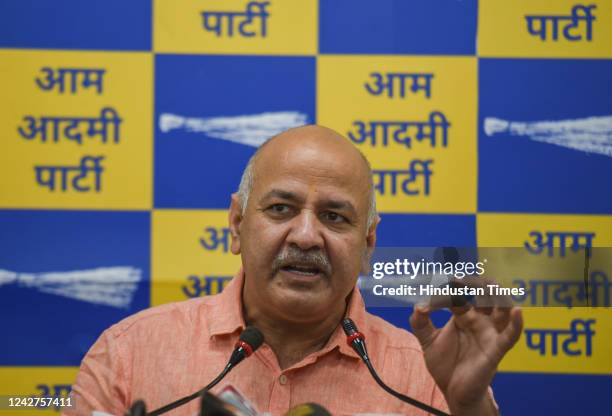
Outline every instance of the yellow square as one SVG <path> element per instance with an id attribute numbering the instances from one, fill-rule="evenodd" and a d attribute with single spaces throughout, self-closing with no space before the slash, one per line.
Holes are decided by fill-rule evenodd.
<path id="1" fill-rule="evenodd" d="M 596 374 L 612 374 L 612 363 L 609 359 L 609 353 L 612 349 L 612 337 L 609 330 L 612 326 L 612 321 L 609 308 L 565 307 L 525 307 L 523 311 L 526 330 L 517 344 L 503 360 L 500 366 L 500 371 Z M 504 214 L 478 213 L 477 220 L 478 246 L 483 247 L 524 247 L 525 243 L 533 244 L 533 232 L 545 233 L 552 232 L 595 234 L 592 240 L 592 247 L 610 247 L 612 243 L 612 217 L 606 216 L 580 215 Z M 590 329 L 595 332 L 590 338 L 591 342 L 591 354 L 587 355 L 587 337 L 582 324 L 576 327 L 578 335 L 575 343 L 571 341 L 571 329 L 573 320 L 587 321 L 594 318 Z M 563 272 L 562 268 L 555 270 L 563 260 L 555 253 L 546 274 L 568 279 L 568 274 Z M 604 264 L 590 264 L 591 270 L 609 270 L 610 263 L 609 259 L 602 259 Z M 512 267 L 518 270 L 523 264 L 507 264 L 506 269 Z M 524 275 L 527 282 L 541 277 Z M 538 299 L 542 299 L 542 287 L 536 290 Z M 547 290 L 552 301 L 555 288 Z M 568 354 L 567 351 L 582 351 L 576 355 Z M 547 253 L 539 254 L 545 261 Z M 530 336 L 532 348 L 527 343 Z"/>
<path id="2" fill-rule="evenodd" d="M 470 57 L 335 56 L 319 56 L 317 64 L 317 122 L 350 137 L 370 161 L 374 170 L 378 207 L 381 212 L 412 213 L 476 213 L 477 158 L 477 60 Z M 365 138 L 373 130 L 377 136 Z"/>
<path id="3" fill-rule="evenodd" d="M 590 1 L 579 5 L 573 0 L 515 0 L 511 1 L 491 0 L 479 0 L 478 55 L 484 57 L 538 57 L 583 58 L 612 58 L 612 3 L 608 1 Z"/>
<path id="4" fill-rule="evenodd" d="M 596 374 L 612 374 L 612 360 L 610 360 L 610 351 L 612 351 L 612 316 L 609 308 L 544 308 L 523 308 L 524 330 L 516 345 L 509 351 L 500 364 L 499 370 L 506 372 Z"/>
<path id="5" fill-rule="evenodd" d="M 230 250 L 231 237 L 229 232 L 227 211 L 215 210 L 206 211 L 184 210 L 154 210 L 152 217 L 152 269 L 151 302 L 153 306 L 165 303 L 219 293 L 241 266 L 240 256 L 234 256 Z"/>
<path id="6" fill-rule="evenodd" d="M 0 154 L 0 176 L 4 178 L 0 198 L 0 208 L 69 208 L 148 209 L 152 206 L 152 57 L 151 53 L 84 52 L 1 50 L 0 55 L 0 85 L 4 98 L 0 104 L 1 117 L 0 132 L 3 142 L 3 150 Z M 82 69 L 105 71 L 86 76 Z M 95 159 L 86 160 L 87 155 Z"/>
<path id="7" fill-rule="evenodd" d="M 314 0 L 276 0 L 260 1 L 228 0 L 221 2 L 213 0 L 155 0 L 154 5 L 154 51 L 164 53 L 193 53 L 271 55 L 313 55 L 317 53 L 318 43 L 318 2 Z"/>
<path id="8" fill-rule="evenodd" d="M 536 232 L 546 233 L 548 232 L 593 233 L 592 247 L 612 247 L 612 216 L 594 215 L 565 215 L 543 214 L 512 214 L 478 213 L 477 218 L 477 241 L 479 247 L 524 247 L 525 242 L 532 242 L 532 237 L 529 233 Z"/>

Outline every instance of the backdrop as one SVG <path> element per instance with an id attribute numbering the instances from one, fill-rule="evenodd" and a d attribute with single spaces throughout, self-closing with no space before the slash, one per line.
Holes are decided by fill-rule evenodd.
<path id="1" fill-rule="evenodd" d="M 124 317 L 151 306 L 220 292 L 241 262 L 228 251 L 227 207 L 248 158 L 265 139 L 289 127 L 312 123 L 328 126 L 348 136 L 372 162 L 382 220 L 378 241 L 381 246 L 444 246 L 522 247 L 536 235 L 545 236 L 548 245 L 570 245 L 576 238 L 588 238 L 593 247 L 612 247 L 612 4 L 606 1 L 488 0 L 269 0 L 265 1 L 151 0 L 5 0 L 0 3 L 0 279 L 0 395 L 64 396 L 69 390 L 83 356 L 103 330 Z M 526 333 L 502 364 L 493 386 L 504 415 L 605 413 L 612 388 L 612 321 L 609 308 L 579 308 L 525 309 Z M 591 323 L 589 337 L 579 352 L 552 343 L 545 334 L 566 334 L 577 319 Z M 409 309 L 372 309 L 398 326 L 408 327 Z M 609 305 L 610 285 L 606 275 L 601 278 L 600 305 Z M 449 317 L 442 311 L 435 317 L 439 324 Z M 53 408 L 36 414 L 56 414 Z"/>

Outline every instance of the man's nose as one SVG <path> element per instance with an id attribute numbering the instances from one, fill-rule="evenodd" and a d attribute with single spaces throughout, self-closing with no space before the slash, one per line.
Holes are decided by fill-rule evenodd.
<path id="1" fill-rule="evenodd" d="M 313 248 L 323 248 L 324 242 L 321 229 L 322 225 L 315 214 L 310 210 L 302 210 L 299 215 L 293 218 L 291 225 L 291 228 L 287 237 L 287 242 L 297 245 L 300 249 L 305 250 Z"/>

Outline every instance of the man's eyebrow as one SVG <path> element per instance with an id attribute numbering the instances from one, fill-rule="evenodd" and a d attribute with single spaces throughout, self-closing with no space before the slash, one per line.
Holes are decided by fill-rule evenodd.
<path id="1" fill-rule="evenodd" d="M 288 191 L 279 189 L 273 189 L 267 193 L 260 199 L 260 203 L 266 201 L 270 199 L 276 198 L 288 201 L 297 202 L 303 202 L 303 199 L 293 192 Z M 350 201 L 346 200 L 330 199 L 321 201 L 318 205 L 321 207 L 328 209 L 333 209 L 350 211 L 352 213 L 356 213 L 356 209 Z"/>
<path id="2" fill-rule="evenodd" d="M 262 202 L 273 198 L 277 198 L 290 201 L 295 201 L 297 202 L 302 201 L 302 198 L 298 197 L 295 193 L 288 191 L 277 189 L 273 189 L 264 195 L 259 201 Z"/>
<path id="3" fill-rule="evenodd" d="M 349 211 L 352 213 L 356 213 L 356 209 L 355 208 L 351 202 L 347 200 L 337 200 L 329 199 L 331 200 L 326 200 L 321 203 L 320 205 L 326 208 Z"/>

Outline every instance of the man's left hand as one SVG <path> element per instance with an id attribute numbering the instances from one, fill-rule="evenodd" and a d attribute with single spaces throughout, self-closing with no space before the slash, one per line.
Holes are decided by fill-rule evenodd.
<path id="1" fill-rule="evenodd" d="M 453 317 L 441 328 L 436 328 L 431 321 L 429 315 L 431 308 L 416 306 L 410 320 L 414 333 L 422 346 L 427 367 L 445 397 L 453 415 L 467 415 L 496 414 L 497 410 L 488 392 L 488 388 L 495 374 L 499 363 L 505 354 L 518 340 L 522 331 L 523 323 L 521 311 L 514 307 L 503 307 L 475 308 L 470 306 L 452 307 Z"/>

